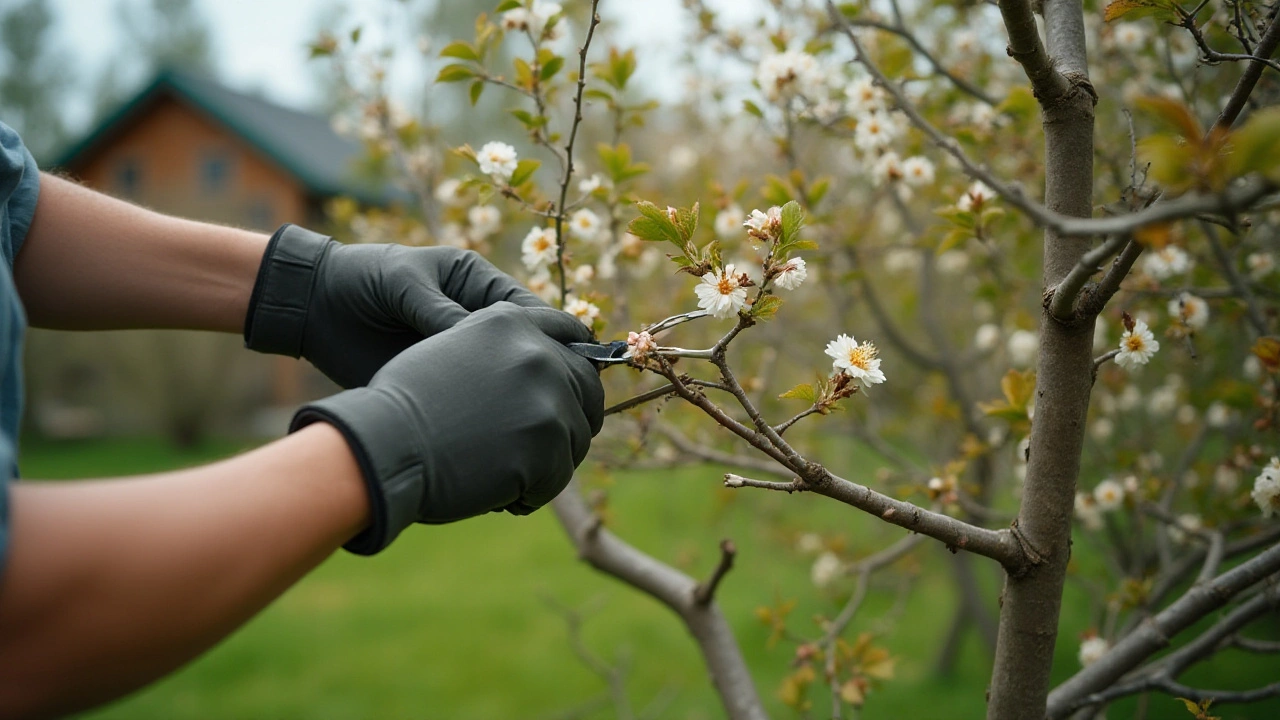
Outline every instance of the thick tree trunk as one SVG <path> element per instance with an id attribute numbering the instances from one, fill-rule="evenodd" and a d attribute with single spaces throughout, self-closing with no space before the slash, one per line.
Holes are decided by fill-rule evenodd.
<path id="1" fill-rule="evenodd" d="M 1070 543 L 1071 519 L 1091 386 L 1093 322 L 1062 323 L 1044 312 L 1042 316 L 1035 408 L 1027 476 L 1017 526 L 1026 545 L 1046 560 L 1020 575 L 1006 577 L 988 711 L 988 719 L 1021 720 L 1044 717 Z M 1018 58 L 1027 68 L 1042 106 L 1046 156 L 1046 204 L 1056 212 L 1087 218 L 1092 210 L 1094 95 L 1088 81 L 1081 0 L 1045 0 L 1044 7 L 1049 63 Z M 1043 280 L 1046 290 L 1058 284 L 1089 248 L 1091 241 L 1045 232 Z M 1011 37 L 1011 53 L 1027 46 L 1044 56 L 1037 37 L 1028 37 L 1026 3 L 1001 2 Z"/>

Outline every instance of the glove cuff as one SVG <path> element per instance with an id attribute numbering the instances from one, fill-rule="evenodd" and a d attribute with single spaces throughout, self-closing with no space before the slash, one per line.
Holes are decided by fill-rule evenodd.
<path id="1" fill-rule="evenodd" d="M 424 490 L 423 465 L 416 447 L 404 441 L 406 430 L 415 426 L 412 417 L 402 410 L 394 395 L 377 389 L 360 388 L 345 391 L 302 407 L 295 415 L 290 425 L 290 434 L 317 421 L 327 422 L 337 428 L 347 440 L 363 476 L 370 503 L 371 523 L 365 530 L 343 545 L 345 549 L 357 555 L 373 555 L 388 546 L 404 528 L 416 521 Z"/>
<path id="2" fill-rule="evenodd" d="M 307 315 L 319 266 L 334 240 L 292 224 L 284 224 L 272 235 L 265 252 L 251 296 L 244 326 L 245 347 L 259 352 L 299 357 L 302 353 L 303 337 Z"/>

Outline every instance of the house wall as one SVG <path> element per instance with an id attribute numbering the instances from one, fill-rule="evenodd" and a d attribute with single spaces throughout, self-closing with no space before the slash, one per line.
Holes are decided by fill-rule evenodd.
<path id="1" fill-rule="evenodd" d="M 67 170 L 92 188 L 171 214 L 263 230 L 273 229 L 284 222 L 306 222 L 305 196 L 301 185 L 251 146 L 184 101 L 164 95 L 152 103 L 128 127 L 105 142 L 94 154 Z M 219 173 L 211 165 L 222 163 L 223 172 Z M 220 179 L 207 176 L 216 173 Z"/>
<path id="2" fill-rule="evenodd" d="M 185 331 L 132 331 L 73 333 L 32 329 L 27 348 L 28 428 L 49 436 L 64 437 L 109 434 L 164 434 L 185 443 L 207 434 L 234 435 L 283 434 L 291 409 L 306 399 L 334 392 L 331 384 L 307 364 L 292 358 L 245 352 L 239 336 Z M 91 188 L 174 215 L 270 232 L 284 222 L 308 223 L 309 203 L 300 184 L 251 146 L 183 100 L 165 95 L 143 107 L 121 130 L 102 140 L 98 148 L 64 170 Z M 207 176 L 209 162 L 223 164 L 215 183 Z"/>

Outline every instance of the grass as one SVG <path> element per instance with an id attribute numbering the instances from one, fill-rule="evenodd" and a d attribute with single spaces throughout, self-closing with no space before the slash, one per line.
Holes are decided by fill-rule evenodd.
<path id="1" fill-rule="evenodd" d="M 669 611 L 577 561 L 550 511 L 523 518 L 493 515 L 447 526 L 411 528 L 393 547 L 373 559 L 337 554 L 232 637 L 173 676 L 110 707 L 84 716 L 96 720 L 239 718 L 446 718 L 460 720 L 557 717 L 601 695 L 603 683 L 572 655 L 564 621 L 545 604 L 545 596 L 569 606 L 596 605 L 582 629 L 587 645 L 604 658 L 629 662 L 629 693 L 638 708 L 668 689 L 676 696 L 660 717 L 687 720 L 723 717 L 692 640 Z M 754 616 L 755 608 L 785 597 L 800 601 L 788 627 L 802 636 L 817 635 L 816 615 L 833 616 L 849 587 L 823 595 L 809 581 L 809 561 L 791 550 L 794 533 L 802 527 L 844 538 L 854 558 L 891 542 L 901 531 L 852 513 L 824 498 L 721 490 L 715 468 L 691 468 L 677 471 L 592 476 L 592 483 L 608 486 L 612 528 L 631 543 L 700 577 L 714 565 L 718 540 L 731 536 L 739 546 L 739 564 L 724 582 L 719 598 L 774 717 L 793 717 L 775 695 L 794 651 L 791 644 L 768 645 L 768 630 Z M 879 641 L 899 658 L 897 678 L 872 692 L 862 718 L 981 718 L 990 660 L 975 638 L 968 641 L 956 676 L 941 680 L 931 670 L 941 635 L 948 626 L 954 604 L 945 550 L 930 544 L 918 552 L 920 575 L 901 620 Z M 29 444 L 23 448 L 23 472 L 28 477 L 63 478 L 148 472 L 206 461 L 239 448 L 223 442 L 182 453 L 150 439 L 69 444 Z M 1214 687 L 1249 687 L 1274 680 L 1280 671 L 1274 658 L 1238 656 L 1218 659 L 1190 680 Z M 1076 636 L 1087 626 L 1087 603 L 1068 595 L 1055 667 L 1057 680 L 1076 670 Z M 851 626 L 854 635 L 889 610 L 893 594 L 886 588 L 874 592 Z M 1222 709 L 1225 718 L 1280 717 L 1280 705 Z M 1189 717 L 1171 700 L 1156 697 L 1150 717 Z M 613 718 L 607 707 L 583 718 Z M 814 692 L 815 708 L 826 708 L 825 696 Z M 1129 717 L 1129 707 L 1118 706 L 1112 717 Z"/>

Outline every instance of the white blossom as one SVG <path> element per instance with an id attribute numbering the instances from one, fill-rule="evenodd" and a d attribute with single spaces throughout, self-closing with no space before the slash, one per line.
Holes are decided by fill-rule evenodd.
<path id="1" fill-rule="evenodd" d="M 1214 475 L 1214 486 L 1220 493 L 1228 495 L 1235 493 L 1239 487 L 1239 472 L 1234 468 L 1228 465 L 1219 465 L 1215 468 Z"/>
<path id="2" fill-rule="evenodd" d="M 1118 409 L 1123 412 L 1127 412 L 1133 410 L 1139 406 L 1142 401 L 1142 395 L 1140 390 L 1136 387 L 1132 385 L 1126 385 L 1119 395 L 1116 399 L 1116 404 Z"/>
<path id="3" fill-rule="evenodd" d="M 1264 517 L 1270 518 L 1280 507 L 1280 458 L 1273 457 L 1268 465 L 1264 467 L 1255 480 L 1251 495 L 1259 507 Z"/>
<path id="4" fill-rule="evenodd" d="M 1078 658 L 1082 667 L 1087 667 L 1095 662 L 1105 655 L 1110 649 L 1109 643 L 1101 637 L 1093 636 L 1082 641 L 1079 649 Z"/>
<path id="5" fill-rule="evenodd" d="M 886 112 L 867 112 L 857 116 L 854 143 L 859 149 L 865 152 L 872 152 L 888 146 L 898 134 L 898 127 L 892 120 Z"/>
<path id="6" fill-rule="evenodd" d="M 1209 314 L 1209 310 L 1207 302 L 1201 298 L 1186 292 L 1182 292 L 1168 303 L 1168 310 L 1170 315 L 1192 329 L 1201 329 L 1207 325 Z"/>
<path id="7" fill-rule="evenodd" d="M 457 223 L 450 222 L 445 224 L 441 229 L 440 235 L 438 239 L 438 244 L 452 247 L 463 248 L 469 247 L 469 240 L 463 228 Z"/>
<path id="8" fill-rule="evenodd" d="M 590 264 L 582 264 L 573 269 L 572 280 L 575 285 L 582 285 L 590 283 L 594 279 L 596 272 L 594 267 Z"/>
<path id="9" fill-rule="evenodd" d="M 564 307 L 564 311 L 576 317 L 588 328 L 592 327 L 595 321 L 600 315 L 600 309 L 594 304 L 584 299 L 568 296 Z"/>
<path id="10" fill-rule="evenodd" d="M 530 270 L 555 262 L 557 258 L 558 246 L 554 229 L 547 227 L 533 227 L 522 241 L 522 258 L 525 265 Z"/>
<path id="11" fill-rule="evenodd" d="M 934 182 L 935 176 L 935 169 L 933 163 L 923 156 L 913 156 L 906 159 L 902 164 L 902 175 L 908 184 L 916 187 L 928 185 Z"/>
<path id="12" fill-rule="evenodd" d="M 969 256 L 965 251 L 958 249 L 952 249 L 943 252 L 936 257 L 936 266 L 939 273 L 946 275 L 957 275 L 964 272 L 969 267 Z"/>
<path id="13" fill-rule="evenodd" d="M 1000 328 L 996 325 L 992 323 L 987 323 L 982 325 L 976 330 L 974 338 L 974 345 L 976 349 L 982 352 L 989 352 L 996 348 L 999 343 L 1001 334 Z"/>
<path id="14" fill-rule="evenodd" d="M 1146 32 L 1143 26 L 1135 22 L 1117 23 L 1113 29 L 1112 38 L 1115 45 L 1118 49 L 1131 52 L 1142 49 L 1146 41 Z"/>
<path id="15" fill-rule="evenodd" d="M 756 79 L 766 98 L 771 101 L 787 100 L 796 96 L 801 96 L 816 99 L 826 87 L 826 77 L 814 56 L 800 51 L 789 51 L 766 56 L 757 67 Z"/>
<path id="16" fill-rule="evenodd" d="M 646 357 L 657 349 L 657 343 L 647 331 L 638 332 L 629 332 L 627 341 L 629 353 L 634 360 L 641 363 Z"/>
<path id="17" fill-rule="evenodd" d="M 1074 509 L 1075 516 L 1082 524 L 1086 530 L 1095 531 L 1101 529 L 1103 524 L 1101 514 L 1096 502 L 1091 494 L 1081 492 L 1077 492 L 1075 496 Z"/>
<path id="18" fill-rule="evenodd" d="M 1109 478 L 1102 481 L 1094 488 L 1093 495 L 1097 507 L 1105 513 L 1119 508 L 1123 504 L 1124 496 L 1124 489 L 1119 482 Z"/>
<path id="19" fill-rule="evenodd" d="M 496 207 L 488 205 L 473 206 L 468 211 L 468 218 L 473 236 L 482 239 L 491 235 L 499 229 L 501 224 L 501 216 L 499 211 Z"/>
<path id="20" fill-rule="evenodd" d="M 686 144 L 677 144 L 669 150 L 667 162 L 668 167 L 674 174 L 679 175 L 684 173 L 696 166 L 700 156 L 696 149 Z"/>
<path id="21" fill-rule="evenodd" d="M 1253 381 L 1259 380 L 1262 376 L 1262 365 L 1260 359 L 1255 355 L 1251 354 L 1245 358 L 1242 367 L 1242 372 L 1246 379 Z"/>
<path id="22" fill-rule="evenodd" d="M 1032 365 L 1035 359 L 1039 344 L 1038 334 L 1032 331 L 1024 330 L 1015 330 L 1009 337 L 1007 341 L 1007 350 L 1012 364 L 1021 367 L 1028 367 Z"/>
<path id="23" fill-rule="evenodd" d="M 1210 405 L 1205 414 L 1205 421 L 1210 427 L 1219 428 L 1227 427 L 1231 420 L 1231 411 L 1225 404 L 1219 401 L 1216 401 Z"/>
<path id="24" fill-rule="evenodd" d="M 1246 265 L 1249 271 L 1250 277 L 1255 280 L 1262 280 L 1276 270 L 1274 257 L 1271 253 L 1265 252 L 1250 253 L 1246 258 Z"/>
<path id="25" fill-rule="evenodd" d="M 1120 353 L 1115 357 L 1116 364 L 1127 369 L 1133 369 L 1148 363 L 1153 355 L 1159 350 L 1160 345 L 1155 339 L 1146 322 L 1142 320 L 1136 320 L 1132 330 L 1127 330 L 1122 335 L 1119 346 Z"/>
<path id="26" fill-rule="evenodd" d="M 874 344 L 869 342 L 857 343 L 854 337 L 846 334 L 841 334 L 826 346 L 825 353 L 834 359 L 833 370 L 845 373 L 864 386 L 886 382 L 886 377 L 880 369 L 881 360 L 877 357 L 878 351 Z"/>
<path id="27" fill-rule="evenodd" d="M 1114 433 L 1115 426 L 1114 421 L 1107 417 L 1098 417 L 1090 426 L 1090 432 L 1093 438 L 1100 442 L 1104 442 L 1110 439 Z"/>
<path id="28" fill-rule="evenodd" d="M 731 238 L 741 231 L 745 218 L 742 208 L 736 204 L 731 204 L 718 212 L 714 222 L 714 228 L 718 237 L 725 238 Z"/>
<path id="29" fill-rule="evenodd" d="M 758 209 L 753 209 L 750 214 L 743 222 L 743 227 L 747 228 L 749 236 L 754 240 L 769 242 L 777 239 L 781 232 L 781 207 L 773 206 L 767 212 L 763 212 Z"/>
<path id="30" fill-rule="evenodd" d="M 918 252 L 909 248 L 891 248 L 885 254 L 884 260 L 886 271 L 892 274 L 902 274 L 917 271 L 921 264 L 921 259 Z"/>
<path id="31" fill-rule="evenodd" d="M 1199 531 L 1203 528 L 1203 523 L 1202 518 L 1198 515 L 1190 513 L 1180 515 L 1176 518 L 1177 522 L 1168 526 L 1167 530 L 1170 540 L 1177 545 L 1183 545 L 1190 541 L 1191 536 Z"/>
<path id="32" fill-rule="evenodd" d="M 959 198 L 956 207 L 962 211 L 976 211 L 980 209 L 987 203 L 994 200 L 997 196 L 994 190 L 981 181 L 974 181 Z"/>
<path id="33" fill-rule="evenodd" d="M 824 544 L 821 536 L 816 533 L 809 532 L 801 534 L 797 539 L 796 544 L 797 551 L 806 555 L 816 555 L 823 550 Z"/>
<path id="34" fill-rule="evenodd" d="M 1169 385 L 1162 385 L 1151 392 L 1147 402 L 1147 411 L 1153 418 L 1164 418 L 1171 414 L 1177 406 L 1178 400 L 1178 389 Z"/>
<path id="35" fill-rule="evenodd" d="M 747 291 L 741 284 L 739 276 L 734 273 L 734 265 L 728 264 L 722 270 L 709 272 L 702 276 L 701 281 L 695 288 L 695 292 L 699 299 L 698 306 L 707 310 L 712 317 L 725 318 L 735 314 L 745 306 Z"/>
<path id="36" fill-rule="evenodd" d="M 843 564 L 835 554 L 828 551 L 820 555 L 815 561 L 811 569 L 811 579 L 814 585 L 821 589 L 826 587 L 838 577 L 843 568 Z"/>
<path id="37" fill-rule="evenodd" d="M 786 290 L 793 290 L 797 288 L 804 282 L 808 275 L 804 259 L 796 257 L 789 260 L 780 267 L 774 281 L 779 288 Z"/>
<path id="38" fill-rule="evenodd" d="M 480 171 L 496 180 L 504 183 L 509 181 L 516 168 L 518 163 L 516 150 L 510 145 L 496 141 L 491 141 L 482 146 L 477 155 L 477 159 Z"/>
<path id="39" fill-rule="evenodd" d="M 578 186 L 578 191 L 585 195 L 591 194 L 601 187 L 609 187 L 609 182 L 601 173 L 596 173 L 579 181 Z"/>
<path id="40" fill-rule="evenodd" d="M 874 163 L 872 172 L 875 183 L 878 186 L 894 182 L 903 178 L 904 174 L 903 166 L 898 155 L 894 152 L 888 151 L 879 156 Z"/>
<path id="41" fill-rule="evenodd" d="M 1169 245 L 1158 250 L 1145 254 L 1143 262 L 1143 270 L 1145 274 L 1156 280 L 1162 280 L 1187 273 L 1192 267 L 1191 257 L 1178 246 Z"/>
<path id="42" fill-rule="evenodd" d="M 845 91 L 847 111 L 851 115 L 855 116 L 886 110 L 887 95 L 883 88 L 877 86 L 871 77 L 862 77 L 852 82 Z"/>
<path id="43" fill-rule="evenodd" d="M 559 294 L 559 288 L 553 281 L 547 269 L 542 267 L 530 277 L 526 283 L 526 287 L 545 302 L 551 303 Z"/>
<path id="44" fill-rule="evenodd" d="M 460 194 L 461 186 L 461 181 L 453 178 L 443 180 L 436 188 L 434 195 L 437 201 L 447 206 L 456 206 L 460 205 L 463 199 Z"/>
<path id="45" fill-rule="evenodd" d="M 593 241 L 599 238 L 602 225 L 600 218 L 591 210 L 587 208 L 581 208 L 573 213 L 570 219 L 569 226 L 571 234 L 576 238 L 586 241 Z"/>

